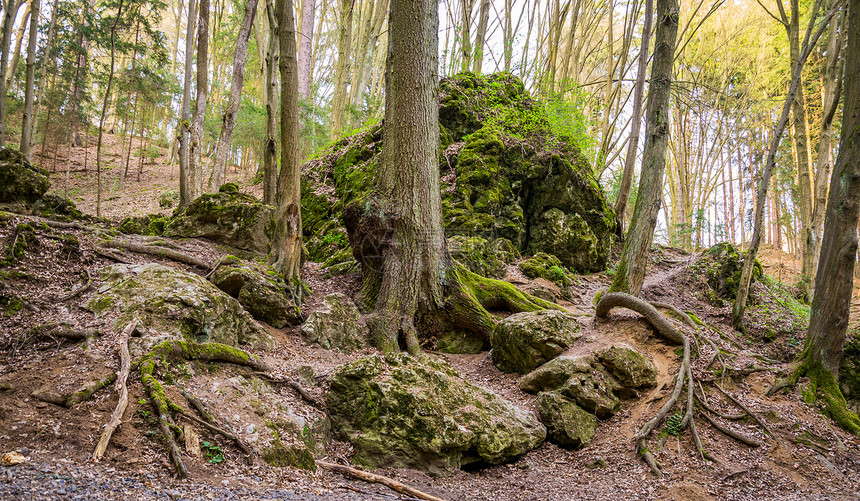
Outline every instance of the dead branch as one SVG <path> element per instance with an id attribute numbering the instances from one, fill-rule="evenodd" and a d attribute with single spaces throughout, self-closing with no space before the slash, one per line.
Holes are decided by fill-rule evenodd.
<path id="1" fill-rule="evenodd" d="M 754 413 L 750 410 L 743 404 L 725 390 L 718 384 L 714 384 L 714 386 L 738 407 L 744 411 L 764 429 L 770 436 L 777 437 L 764 422 Z"/>
<path id="2" fill-rule="evenodd" d="M 262 378 L 271 383 L 280 384 L 286 384 L 295 390 L 301 397 L 303 399 L 313 406 L 318 408 L 322 405 L 296 380 L 289 378 L 278 379 L 264 372 L 254 372 L 253 374 Z"/>
<path id="3" fill-rule="evenodd" d="M 405 485 L 393 479 L 379 475 L 366 472 L 347 466 L 334 464 L 321 461 L 317 461 L 317 465 L 325 469 L 356 479 L 371 483 L 378 483 L 386 486 L 400 493 L 419 499 L 430 501 L 444 501 L 443 499 L 416 489 Z"/>
<path id="4" fill-rule="evenodd" d="M 121 367 L 117 380 L 119 391 L 119 400 L 105 428 L 93 453 L 92 458 L 93 462 L 99 462 L 103 456 L 114 432 L 119 425 L 128 403 L 128 393 L 127 380 L 130 372 L 131 364 L 130 356 L 128 348 L 128 340 L 137 325 L 137 320 L 134 320 L 126 326 L 120 335 L 118 341 L 118 349 L 121 362 Z"/>
<path id="5" fill-rule="evenodd" d="M 193 406 L 200 412 L 204 419 L 198 418 L 182 410 L 181 415 L 192 421 L 205 427 L 212 431 L 220 434 L 226 438 L 232 441 L 244 452 L 250 456 L 254 455 L 253 451 L 236 435 L 216 425 L 214 415 L 206 408 L 204 404 L 191 394 L 184 390 L 179 391 L 189 402 Z"/>
<path id="6" fill-rule="evenodd" d="M 87 270 L 84 270 L 87 280 L 85 284 L 79 288 L 64 296 L 58 299 L 59 301 L 64 302 L 68 301 L 86 292 L 92 288 L 93 282 L 92 277 Z"/>
<path id="7" fill-rule="evenodd" d="M 113 239 L 101 242 L 98 245 L 102 247 L 125 250 L 142 254 L 151 255 L 172 260 L 178 262 L 207 270 L 211 268 L 209 264 L 195 257 L 176 250 L 164 247 L 147 245 L 132 242 Z"/>

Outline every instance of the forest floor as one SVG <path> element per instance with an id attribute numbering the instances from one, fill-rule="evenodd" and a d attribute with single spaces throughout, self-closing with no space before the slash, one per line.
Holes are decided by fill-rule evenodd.
<path id="1" fill-rule="evenodd" d="M 592 443 L 579 451 L 566 450 L 548 442 L 511 463 L 435 478 L 414 470 L 381 469 L 376 472 L 449 500 L 641 499 L 690 500 L 731 499 L 857 499 L 860 495 L 860 440 L 836 428 L 818 409 L 803 402 L 798 389 L 767 398 L 764 394 L 779 373 L 788 369 L 804 333 L 790 322 L 767 340 L 754 320 L 778 309 L 780 300 L 762 292 L 749 336 L 737 335 L 729 326 L 730 306 L 716 307 L 703 299 L 701 273 L 692 267 L 699 256 L 663 247 L 651 259 L 643 297 L 695 312 L 710 328 L 699 331 L 731 352 L 719 384 L 766 423 L 775 436 L 769 436 L 752 419 L 721 423 L 763 444 L 755 448 L 732 440 L 703 421 L 698 424 L 705 447 L 721 464 L 703 461 L 688 434 L 670 436 L 654 451 L 665 477 L 657 479 L 635 453 L 633 436 L 661 405 L 669 392 L 661 385 L 633 400 L 626 400 L 622 412 L 600 423 Z M 81 243 L 79 253 L 63 252 L 56 239 L 44 239 L 25 259 L 28 277 L 12 280 L 16 291 L 36 309 L 0 315 L 0 454 L 24 447 L 32 459 L 26 464 L 0 469 L 0 499 L 409 499 L 383 487 L 350 480 L 330 472 L 271 467 L 258 460 L 250 461 L 231 444 L 222 444 L 226 460 L 215 465 L 204 458 L 185 457 L 192 478 L 175 480 L 163 448 L 136 418 L 147 408 L 139 380 L 131 379 L 130 405 L 102 463 L 94 465 L 87 460 L 117 400 L 113 388 L 97 393 L 93 399 L 68 409 L 32 398 L 31 391 L 73 385 L 119 366 L 113 351 L 117 334 L 106 321 L 81 308 L 94 291 L 88 291 L 71 301 L 61 301 L 86 269 L 91 275 L 112 261 L 91 251 L 95 237 L 81 230 L 56 230 L 60 233 L 75 233 Z M 578 277 L 563 307 L 578 317 L 587 348 L 623 342 L 652 357 L 660 381 L 670 388 L 679 364 L 676 350 L 635 313 L 616 309 L 607 320 L 595 320 L 592 299 L 612 278 L 606 272 Z M 130 178 L 122 190 L 107 189 L 102 215 L 112 219 L 155 212 L 168 213 L 157 201 L 162 193 L 176 190 L 170 165 L 161 161 L 145 165 L 140 182 Z M 310 365 L 323 380 L 341 363 L 375 352 L 370 348 L 349 356 L 303 343 L 297 328 L 269 329 L 279 344 L 272 352 L 258 352 L 277 374 L 293 374 L 299 366 Z M 519 375 L 500 373 L 485 353 L 466 355 L 430 354 L 448 361 L 473 383 L 491 390 L 524 410 L 535 411 L 535 397 L 518 390 Z M 358 276 L 327 278 L 315 263 L 307 263 L 302 274 L 314 293 L 305 306 L 308 313 L 330 292 L 356 293 Z M 102 333 L 95 341 L 83 342 L 30 338 L 31 327 L 60 319 Z M 209 386 L 230 384 L 246 370 L 227 364 L 216 374 L 191 374 L 187 385 L 203 399 L 219 400 Z M 81 210 L 94 214 L 93 173 L 73 171 L 68 192 Z M 761 254 L 766 273 L 789 284 L 797 264 L 782 252 L 765 250 Z M 238 391 L 218 409 L 229 422 L 253 404 Z M 220 250 L 206 241 L 183 242 L 196 256 L 211 262 Z M 334 441 L 328 448 L 328 462 L 349 462 L 351 446 Z M 552 289 L 552 284 L 526 280 L 513 265 L 505 278 L 525 290 L 538 286 Z M 712 390 L 705 395 L 711 405 L 726 413 L 738 412 L 722 395 Z M 757 354 L 780 362 L 745 375 L 744 370 L 759 364 Z M 714 377 L 700 356 L 694 363 L 694 372 L 702 377 Z M 52 174 L 53 192 L 64 193 L 64 173 Z M 287 387 L 275 391 L 286 401 L 301 401 Z M 245 189 L 249 177 L 233 171 L 230 176 Z M 11 227 L 0 230 L 0 244 L 7 246 Z M 128 253 L 134 262 L 150 262 L 151 258 Z M 80 150 L 74 149 L 71 164 L 76 171 Z M 163 260 L 159 262 L 200 273 L 190 267 Z M 325 382 L 310 390 L 318 396 L 324 391 Z"/>

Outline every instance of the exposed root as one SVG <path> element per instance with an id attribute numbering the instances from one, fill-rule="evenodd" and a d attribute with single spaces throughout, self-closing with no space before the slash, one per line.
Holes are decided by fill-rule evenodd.
<path id="1" fill-rule="evenodd" d="M 216 424 L 213 414 L 197 399 L 184 390 L 180 390 L 180 393 L 200 412 L 204 419 L 198 418 L 184 411 L 179 411 L 182 416 L 194 422 L 203 426 L 212 431 L 220 434 L 226 438 L 232 441 L 244 452 L 249 456 L 253 458 L 253 451 L 238 436 Z M 204 411 L 200 411 L 201 407 Z"/>
<path id="2" fill-rule="evenodd" d="M 403 484 L 393 479 L 379 475 L 355 469 L 348 466 L 334 464 L 321 461 L 317 461 L 318 466 L 331 471 L 342 474 L 349 477 L 371 483 L 376 483 L 384 485 L 400 493 L 419 499 L 430 501 L 444 501 L 443 499 Z"/>
<path id="3" fill-rule="evenodd" d="M 733 396 L 726 391 L 719 385 L 715 384 L 714 386 L 724 395 L 738 407 L 748 414 L 751 418 L 759 424 L 767 434 L 774 437 L 776 436 L 768 426 L 753 412 L 749 409 L 742 403 Z"/>
<path id="4" fill-rule="evenodd" d="M 754 440 L 732 430 L 720 424 L 709 416 L 707 413 L 700 413 L 700 415 L 706 419 L 715 429 L 734 439 L 752 447 L 761 447 L 761 443 Z"/>
<path id="5" fill-rule="evenodd" d="M 278 384 L 286 384 L 295 390 L 301 397 L 303 399 L 311 405 L 317 408 L 321 408 L 322 406 L 319 401 L 312 396 L 298 381 L 290 378 L 285 378 L 279 379 L 263 372 L 256 372 L 253 374 L 262 378 L 271 383 Z"/>
<path id="6" fill-rule="evenodd" d="M 156 346 L 140 360 L 139 367 L 141 380 L 151 404 L 158 414 L 159 428 L 178 477 L 187 478 L 188 472 L 182 460 L 179 448 L 173 434 L 181 435 L 181 429 L 173 423 L 172 415 L 175 413 L 193 418 L 168 398 L 160 381 L 156 378 L 155 373 L 159 365 L 178 360 L 221 361 L 246 366 L 259 371 L 268 371 L 268 367 L 256 356 L 237 348 L 217 343 L 197 343 L 175 340 L 168 340 Z M 217 431 L 223 434 L 226 430 Z M 203 413 L 211 417 L 211 413 Z M 205 408 L 200 402 L 200 408 Z"/>
<path id="7" fill-rule="evenodd" d="M 59 298 L 59 301 L 64 302 L 68 301 L 75 298 L 88 291 L 92 288 L 93 282 L 92 277 L 87 270 L 83 270 L 86 277 L 86 283 L 80 287 L 74 290 L 68 294 Z"/>
<path id="8" fill-rule="evenodd" d="M 142 254 L 146 254 L 168 259 L 207 270 L 209 270 L 211 265 L 195 257 L 179 251 L 161 246 L 149 245 L 132 242 L 113 239 L 99 243 L 98 246 L 116 249 L 125 250 Z"/>
<path id="9" fill-rule="evenodd" d="M 92 247 L 92 251 L 97 254 L 108 259 L 118 262 L 122 264 L 132 264 L 133 262 L 126 256 L 124 254 L 107 249 L 102 249 L 98 247 Z"/>
<path id="10" fill-rule="evenodd" d="M 117 373 L 112 373 L 103 379 L 99 380 L 94 380 L 86 383 L 79 389 L 70 395 L 66 401 L 65 406 L 70 407 L 89 400 L 99 391 L 112 384 L 113 384 L 117 377 Z"/>
<path id="11" fill-rule="evenodd" d="M 92 460 L 96 462 L 100 461 L 104 454 L 111 438 L 114 432 L 119 425 L 128 403 L 128 395 L 127 380 L 130 372 L 131 362 L 128 346 L 128 341 L 129 337 L 137 325 L 136 320 L 129 323 L 119 336 L 118 343 L 118 350 L 121 362 L 121 368 L 117 379 L 119 390 L 119 397 L 117 405 L 112 414 L 105 428 L 93 453 Z"/>

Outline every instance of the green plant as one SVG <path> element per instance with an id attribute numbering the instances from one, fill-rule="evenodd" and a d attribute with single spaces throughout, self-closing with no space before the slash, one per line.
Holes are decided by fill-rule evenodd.
<path id="1" fill-rule="evenodd" d="M 670 416 L 667 420 L 665 429 L 668 434 L 675 436 L 679 436 L 682 430 L 681 426 L 683 419 L 683 414 L 681 409 L 674 414 Z"/>
<path id="2" fill-rule="evenodd" d="M 220 447 L 214 444 L 207 441 L 201 442 L 201 447 L 204 452 L 209 463 L 214 464 L 220 463 L 226 460 Z"/>

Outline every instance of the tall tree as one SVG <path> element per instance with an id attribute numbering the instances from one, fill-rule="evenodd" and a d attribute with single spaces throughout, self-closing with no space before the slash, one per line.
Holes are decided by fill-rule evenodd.
<path id="1" fill-rule="evenodd" d="M 38 23 L 40 8 L 39 0 L 32 0 L 29 27 L 29 35 L 27 59 L 25 91 L 25 100 L 20 143 L 20 150 L 29 161 L 31 154 L 31 137 L 33 121 L 35 88 L 35 71 L 37 43 Z"/>
<path id="2" fill-rule="evenodd" d="M 202 189 L 203 175 L 203 157 L 202 152 L 203 148 L 204 132 L 203 126 L 208 99 L 209 73 L 209 44 L 210 0 L 199 0 L 198 24 L 196 94 L 195 108 L 191 123 L 191 135 L 188 153 L 188 173 L 190 180 L 190 195 L 193 199 L 200 195 Z"/>
<path id="3" fill-rule="evenodd" d="M 647 259 L 662 202 L 663 180 L 665 168 L 669 129 L 670 96 L 675 46 L 678 28 L 679 5 L 676 0 L 657 0 L 656 5 L 657 20 L 655 34 L 655 44 L 646 114 L 646 136 L 638 195 L 630 228 L 614 280 L 610 288 L 610 292 L 624 292 L 638 296 L 644 279 Z"/>
<path id="4" fill-rule="evenodd" d="M 316 0 L 302 0 L 302 13 L 298 44 L 299 48 L 298 53 L 298 90 L 300 99 L 305 100 L 308 98 L 310 89 L 312 62 L 311 54 L 313 43 Z"/>
<path id="5" fill-rule="evenodd" d="M 278 104 L 277 97 L 278 79 L 277 74 L 279 66 L 280 42 L 278 16 L 275 10 L 274 0 L 267 0 L 266 9 L 269 26 L 268 43 L 265 61 L 266 129 L 266 138 L 264 144 L 263 191 L 263 200 L 266 204 L 275 205 L 277 192 L 278 175 L 277 168 L 277 116 Z"/>
<path id="6" fill-rule="evenodd" d="M 638 58 L 637 77 L 634 89 L 634 96 L 631 123 L 631 130 L 621 183 L 615 205 L 618 228 L 623 231 L 624 216 L 632 184 L 636 158 L 638 153 L 638 146 L 641 127 L 641 113 L 647 69 L 647 62 L 649 58 L 649 51 L 653 4 L 653 0 L 645 0 L 644 22 L 642 32 L 640 50 Z"/>
<path id="7" fill-rule="evenodd" d="M 756 201 L 753 232 L 742 270 L 738 291 L 733 305 L 732 318 L 732 326 L 738 330 L 744 330 L 743 321 L 753 269 L 763 232 L 765 209 L 769 184 L 776 162 L 776 154 L 788 121 L 790 112 L 795 101 L 795 95 L 801 83 L 803 67 L 809 55 L 832 17 L 842 6 L 842 2 L 837 0 L 825 17 L 818 29 L 813 33 L 816 21 L 816 16 L 811 17 L 806 32 L 801 52 L 793 72 L 789 88 L 779 121 L 778 121 L 770 138 L 770 144 L 756 195 Z"/>
<path id="8" fill-rule="evenodd" d="M 224 179 L 227 156 L 241 98 L 248 42 L 257 8 L 258 0 L 247 0 L 244 17 L 237 38 L 233 62 L 233 69 L 230 92 L 227 106 L 222 116 L 222 126 L 216 147 L 209 189 L 213 192 L 217 191 Z"/>
<path id="9" fill-rule="evenodd" d="M 117 28 L 122 14 L 123 0 L 119 0 L 117 11 L 110 30 L 110 66 L 103 104 L 99 124 L 99 130 L 96 159 L 97 167 L 97 187 L 96 216 L 101 218 L 102 192 L 101 159 L 104 124 L 110 99 L 115 70 L 116 36 Z"/>
<path id="10" fill-rule="evenodd" d="M 848 5 L 848 44 L 845 56 L 844 105 L 840 146 L 831 181 L 824 226 L 821 255 L 816 278 L 808 331 L 800 362 L 787 381 L 779 383 L 769 392 L 794 383 L 802 376 L 809 377 L 812 387 L 812 394 L 823 401 L 826 412 L 845 429 L 860 436 L 860 420 L 856 414 L 848 410 L 838 384 L 839 366 L 848 325 L 853 286 L 853 275 L 858 247 L 858 220 L 860 216 L 860 0 L 849 0 Z"/>
<path id="11" fill-rule="evenodd" d="M 0 49 L 0 147 L 5 146 L 5 106 L 7 65 L 9 54 L 13 24 L 17 16 L 18 11 L 25 0 L 8 0 L 4 6 L 4 13 L 2 29 L 2 46 Z"/>
<path id="12" fill-rule="evenodd" d="M 345 124 L 345 110 L 347 98 L 347 88 L 351 65 L 352 43 L 352 28 L 355 4 L 355 0 L 341 0 L 339 33 L 334 88 L 331 105 L 331 118 L 330 139 L 334 140 L 342 134 Z"/>
<path id="13" fill-rule="evenodd" d="M 278 16 L 280 54 L 279 67 L 281 79 L 281 109 L 280 114 L 281 136 L 281 168 L 278 180 L 276 223 L 270 260 L 276 270 L 295 286 L 300 279 L 302 244 L 301 202 L 299 148 L 298 81 L 297 55 L 292 0 L 278 0 L 277 10 Z"/>
<path id="14" fill-rule="evenodd" d="M 185 43 L 184 81 L 179 124 L 178 137 L 180 143 L 179 152 L 179 176 L 180 192 L 179 207 L 184 207 L 190 203 L 192 199 L 189 152 L 191 139 L 191 115 L 190 111 L 191 101 L 193 54 L 193 42 L 196 24 L 196 0 L 188 0 L 188 9 Z"/>

